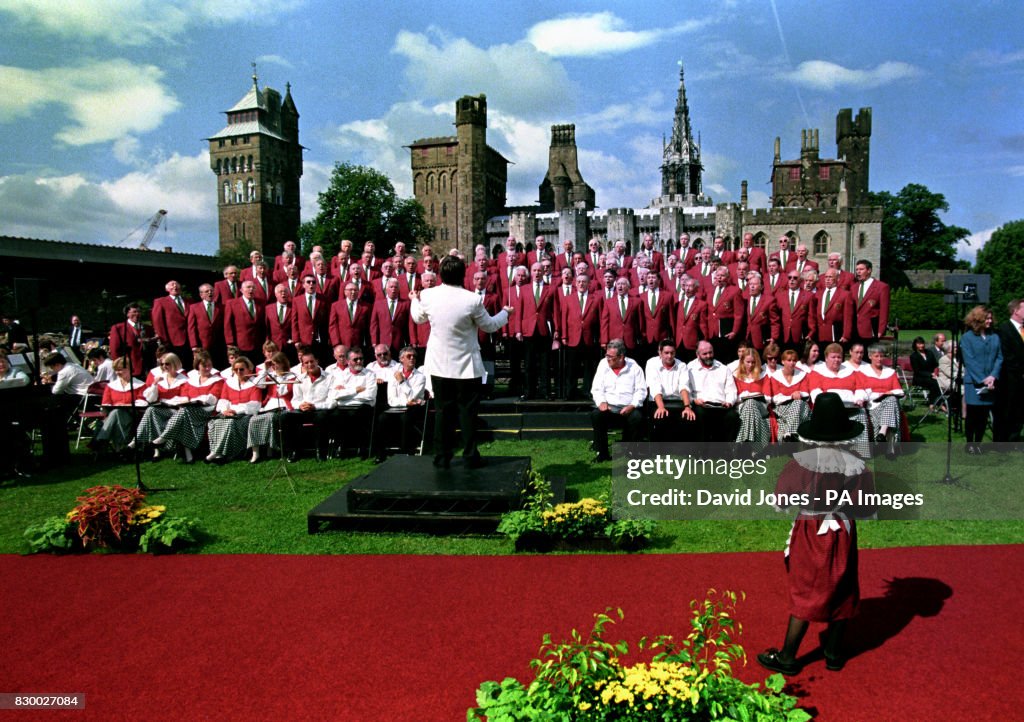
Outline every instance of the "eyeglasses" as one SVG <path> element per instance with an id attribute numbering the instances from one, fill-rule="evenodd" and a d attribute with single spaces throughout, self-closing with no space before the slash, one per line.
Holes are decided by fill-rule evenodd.
<path id="1" fill-rule="evenodd" d="M 776 356 L 767 356 L 764 361 L 778 361 L 780 357 Z"/>
<path id="2" fill-rule="evenodd" d="M 384 351 L 382 352 L 377 352 L 375 355 L 378 357 L 384 357 L 390 355 L 388 351 Z"/>
<path id="3" fill-rule="evenodd" d="M 355 357 L 350 357 L 349 361 L 362 361 L 364 357 L 360 356 L 353 356 Z"/>

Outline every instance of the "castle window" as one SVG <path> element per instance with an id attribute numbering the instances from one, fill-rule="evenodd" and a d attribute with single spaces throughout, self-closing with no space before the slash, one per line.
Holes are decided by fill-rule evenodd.
<path id="1" fill-rule="evenodd" d="M 244 188 L 242 180 L 236 180 L 235 189 L 234 202 L 239 203 L 243 202 L 244 195 Z"/>
<path id="2" fill-rule="evenodd" d="M 246 239 L 246 226 L 244 221 L 242 224 L 242 239 Z"/>
<path id="3" fill-rule="evenodd" d="M 283 185 L 280 181 L 276 185 L 276 203 L 279 205 L 283 205 L 283 200 L 284 196 L 283 191 Z"/>
<path id="4" fill-rule="evenodd" d="M 225 144 L 225 143 L 224 139 L 219 139 L 218 142 L 218 146 L 219 148 L 223 148 Z"/>
<path id="5" fill-rule="evenodd" d="M 215 172 L 217 175 L 221 174 L 221 161 L 222 160 L 218 159 L 215 166 Z"/>
<path id="6" fill-rule="evenodd" d="M 253 157 L 254 156 L 250 155 L 247 158 L 247 165 L 246 170 L 249 171 L 254 170 Z"/>
<path id="7" fill-rule="evenodd" d="M 250 137 L 248 136 L 243 136 L 242 141 L 243 144 L 249 144 L 250 140 Z"/>
<path id="8" fill-rule="evenodd" d="M 238 237 L 238 226 L 236 222 L 232 227 L 232 232 L 233 238 L 237 239 Z"/>
<path id="9" fill-rule="evenodd" d="M 800 181 L 800 167 L 791 167 L 789 170 L 789 181 Z"/>
<path id="10" fill-rule="evenodd" d="M 434 190 L 434 177 L 433 173 L 429 173 L 427 177 L 427 189 L 428 193 L 432 193 Z"/>
<path id="11" fill-rule="evenodd" d="M 867 245 L 867 234 L 861 231 L 858 235 L 858 243 L 860 248 L 865 248 Z"/>
<path id="12" fill-rule="evenodd" d="M 435 207 L 433 203 L 431 203 L 430 210 L 430 215 L 432 219 L 435 215 Z"/>
<path id="13" fill-rule="evenodd" d="M 813 253 L 816 255 L 826 255 L 828 252 L 830 240 L 829 234 L 822 230 L 817 233 L 814 237 L 813 246 Z"/>
<path id="14" fill-rule="evenodd" d="M 230 204 L 230 182 L 225 181 L 223 185 L 223 204 Z"/>
<path id="15" fill-rule="evenodd" d="M 235 144 L 236 146 L 237 138 L 232 137 L 230 140 L 230 145 L 234 146 Z"/>
<path id="16" fill-rule="evenodd" d="M 830 180 L 830 166 L 826 165 L 820 165 L 819 168 L 819 180 Z"/>
<path id="17" fill-rule="evenodd" d="M 264 187 L 264 191 L 263 200 L 267 202 L 271 202 L 272 198 L 272 186 L 270 182 L 266 182 Z"/>
<path id="18" fill-rule="evenodd" d="M 766 248 L 767 240 L 767 235 L 763 232 L 759 232 L 753 237 L 754 246 L 762 249 Z"/>
<path id="19" fill-rule="evenodd" d="M 447 189 L 447 176 L 445 173 L 441 173 L 439 177 L 439 190 L 444 193 Z"/>
<path id="20" fill-rule="evenodd" d="M 250 178 L 247 182 L 247 201 L 251 202 L 255 201 L 255 197 L 256 196 L 254 179 Z"/>
<path id="21" fill-rule="evenodd" d="M 446 203 L 443 203 L 442 206 L 441 214 L 443 218 L 447 218 L 447 210 Z"/>

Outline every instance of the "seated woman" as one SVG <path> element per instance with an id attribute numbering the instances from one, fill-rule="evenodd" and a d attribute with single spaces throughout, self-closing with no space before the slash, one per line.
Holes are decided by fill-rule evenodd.
<path id="1" fill-rule="evenodd" d="M 258 412 L 261 406 L 262 394 L 260 387 L 254 383 L 253 366 L 250 360 L 244 356 L 237 356 L 231 367 L 232 375 L 226 378 L 220 389 L 216 410 L 219 416 L 209 421 L 208 430 L 210 453 L 206 458 L 209 463 L 233 458 L 246 448 L 248 428 L 252 416 Z"/>
<path id="2" fill-rule="evenodd" d="M 797 367 L 798 357 L 795 350 L 788 350 L 782 353 L 780 369 L 768 375 L 766 396 L 773 405 L 778 425 L 778 440 L 788 442 L 797 440 L 799 425 L 809 417 L 810 413 L 808 400 L 810 395 L 809 374 Z"/>
<path id="3" fill-rule="evenodd" d="M 872 345 L 868 353 L 870 363 L 861 365 L 859 372 L 862 376 L 861 381 L 868 404 L 868 409 L 876 442 L 894 443 L 900 423 L 900 410 L 898 399 L 903 397 L 904 392 L 893 368 L 884 366 L 885 348 L 880 345 Z"/>
<path id="4" fill-rule="evenodd" d="M 274 449 L 278 447 L 278 414 L 273 412 L 291 410 L 294 385 L 298 380 L 296 375 L 291 371 L 288 357 L 282 352 L 276 352 L 268 362 L 270 367 L 259 374 L 255 382 L 257 386 L 264 389 L 266 394 L 262 407 L 257 415 L 252 417 L 247 432 L 247 447 L 253 450 L 250 463 L 256 464 L 260 459 L 261 451 L 265 446 Z"/>
<path id="5" fill-rule="evenodd" d="M 923 337 L 918 336 L 913 340 L 910 361 L 913 372 L 911 384 L 927 390 L 929 409 L 933 410 L 936 401 L 941 394 L 936 377 L 938 366 L 937 359 L 926 349 L 926 343 Z"/>
<path id="6" fill-rule="evenodd" d="M 142 412 L 132 411 L 132 405 L 146 407 L 146 401 L 142 398 L 144 386 L 140 380 L 130 380 L 128 357 L 122 356 L 113 362 L 114 379 L 104 388 L 101 404 L 106 413 L 102 427 L 98 430 L 89 446 L 96 451 L 101 451 L 109 447 L 118 452 L 125 450 L 131 442 L 134 435 L 134 426 L 137 415 L 141 416 Z"/>
<path id="7" fill-rule="evenodd" d="M 172 352 L 171 346 L 161 343 L 156 346 L 155 357 L 157 362 L 156 366 L 149 370 L 146 376 L 145 384 L 147 387 L 153 385 L 163 374 L 161 363 L 162 358 L 167 354 Z"/>
<path id="8" fill-rule="evenodd" d="M 960 362 L 957 358 L 952 341 L 946 340 L 942 346 L 943 355 L 938 362 L 938 374 L 936 378 L 941 392 L 950 398 L 952 410 L 961 410 L 961 398 L 960 387 L 962 383 L 962 378 L 959 385 L 957 382 L 960 375 Z"/>
<path id="9" fill-rule="evenodd" d="M 800 358 L 797 363 L 797 367 L 806 373 L 810 374 L 814 367 L 820 360 L 820 345 L 815 341 L 808 339 L 805 344 Z"/>
<path id="10" fill-rule="evenodd" d="M 193 371 L 189 373 L 186 394 L 189 400 L 187 404 L 179 407 L 168 421 L 161 436 L 165 443 L 174 442 L 183 446 L 185 463 L 193 463 L 194 453 L 204 441 L 206 424 L 213 410 L 219 395 L 219 387 L 223 380 L 213 368 L 211 355 L 203 349 L 198 349 L 193 356 Z"/>
<path id="11" fill-rule="evenodd" d="M 864 360 L 865 352 L 865 348 L 863 344 L 859 343 L 854 343 L 849 347 L 848 358 L 842 365 L 856 371 L 860 371 L 868 365 Z"/>
<path id="12" fill-rule="evenodd" d="M 273 369 L 272 359 L 274 355 L 280 351 L 276 343 L 271 340 L 267 340 L 262 346 L 264 361 L 255 367 L 257 378 L 267 369 Z"/>
<path id="13" fill-rule="evenodd" d="M 737 393 L 737 413 L 740 419 L 740 429 L 735 441 L 750 444 L 755 453 L 763 449 L 770 441 L 770 429 L 768 419 L 768 409 L 765 397 L 766 377 L 761 373 L 760 358 L 755 349 L 749 348 L 740 352 L 737 369 L 734 374 Z"/>
<path id="14" fill-rule="evenodd" d="M 152 459 L 156 461 L 162 458 L 162 451 L 174 449 L 175 443 L 164 439 L 163 435 L 169 421 L 178 409 L 189 403 L 187 376 L 182 372 L 180 359 L 174 353 L 166 353 L 160 359 L 161 375 L 143 390 L 143 398 L 149 405 L 136 431 L 135 441 L 128 446 L 133 447 L 136 443 L 151 444 L 155 447 Z M 184 458 L 186 462 L 192 458 L 187 449 Z"/>
<path id="15" fill-rule="evenodd" d="M 850 415 L 851 419 L 863 424 L 863 431 L 853 444 L 853 450 L 864 458 L 870 458 L 870 445 L 867 433 L 866 399 L 861 381 L 862 375 L 843 365 L 843 349 L 839 343 L 831 343 L 824 349 L 824 360 L 815 365 L 808 380 L 812 404 L 821 393 L 834 392 L 839 396 Z"/>
<path id="16" fill-rule="evenodd" d="M 10 362 L 6 354 L 0 353 L 0 389 L 15 388 L 29 385 L 30 381 L 29 377 L 22 371 L 11 366 Z"/>
<path id="17" fill-rule="evenodd" d="M 763 372 L 766 376 L 775 373 L 780 367 L 780 361 L 781 349 L 776 343 L 770 343 L 763 348 L 762 355 L 763 362 L 762 367 Z"/>

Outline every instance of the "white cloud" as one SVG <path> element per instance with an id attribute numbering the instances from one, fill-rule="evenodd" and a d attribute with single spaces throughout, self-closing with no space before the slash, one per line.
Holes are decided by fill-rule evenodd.
<path id="1" fill-rule="evenodd" d="M 771 198 L 768 193 L 761 191 L 748 191 L 748 208 L 771 208 Z"/>
<path id="2" fill-rule="evenodd" d="M 966 57 L 968 61 L 979 66 L 987 68 L 994 68 L 1017 64 L 1024 62 L 1024 50 L 1019 50 L 1007 52 L 993 49 L 987 49 L 972 53 Z"/>
<path id="3" fill-rule="evenodd" d="M 180 251 L 213 253 L 217 246 L 217 211 L 215 178 L 209 168 L 208 151 L 192 156 L 173 155 L 145 170 L 137 170 L 115 179 L 100 181 L 89 180 L 80 174 L 38 177 L 29 175 L 0 176 L 0 234 L 6 235 L 90 243 L 116 243 L 161 208 L 168 210 L 166 231 L 161 230 L 156 245 L 169 245 Z"/>
<path id="4" fill-rule="evenodd" d="M 179 108 L 181 104 L 161 82 L 163 74 L 158 68 L 148 65 L 135 65 L 127 60 L 114 60 L 84 63 L 77 66 L 32 70 L 0 65 L 0 86 L 5 90 L 0 96 L 0 123 L 31 115 L 47 105 L 56 104 L 64 107 L 71 123 L 60 130 L 55 137 L 58 141 L 75 146 L 116 140 L 128 134 L 146 132 L 157 128 L 166 116 Z"/>
<path id="5" fill-rule="evenodd" d="M 285 58 L 279 55 L 273 54 L 267 54 L 256 57 L 257 70 L 261 64 L 267 64 L 276 65 L 288 69 L 292 69 L 296 66 Z"/>
<path id="6" fill-rule="evenodd" d="M 1011 166 L 1008 170 L 1009 175 L 1016 177 L 1024 177 L 1024 165 L 1017 165 L 1015 166 Z"/>
<path id="7" fill-rule="evenodd" d="M 0 0 L 0 13 L 5 13 L 27 28 L 71 39 L 94 39 L 129 46 L 144 45 L 154 41 L 167 41 L 185 33 L 192 27 L 204 25 L 221 25 L 248 21 L 263 22 L 305 4 L 303 0 L 236 0 L 219 3 L 206 0 L 90 0 Z"/>
<path id="8" fill-rule="evenodd" d="M 972 264 L 976 262 L 978 251 L 986 244 L 998 227 L 994 227 L 978 232 L 974 233 L 957 243 L 956 252 L 957 258 L 968 260 Z"/>
<path id="9" fill-rule="evenodd" d="M 662 104 L 665 98 L 661 92 L 652 92 L 645 96 L 628 102 L 611 104 L 596 112 L 585 115 L 574 121 L 577 126 L 578 135 L 584 135 L 613 132 L 624 127 L 635 126 L 660 127 L 666 124 L 666 112 Z M 667 117 L 671 118 L 671 110 Z"/>
<path id="10" fill-rule="evenodd" d="M 392 52 L 405 57 L 408 61 L 405 71 L 406 80 L 419 96 L 433 100 L 455 98 L 468 94 L 487 94 L 489 108 L 514 108 L 517 113 L 528 117 L 549 113 L 556 107 L 563 113 L 571 113 L 575 106 L 576 91 L 562 65 L 526 42 L 496 45 L 481 49 L 464 38 L 450 38 L 437 29 L 430 29 L 430 35 L 402 30 L 398 33 Z"/>
<path id="11" fill-rule="evenodd" d="M 896 61 L 883 62 L 873 69 L 863 70 L 850 69 L 828 61 L 815 60 L 802 62 L 794 71 L 781 73 L 779 77 L 789 80 L 798 85 L 818 90 L 834 90 L 842 86 L 848 86 L 856 88 L 872 88 L 888 84 L 895 81 L 917 77 L 923 73 L 920 69 L 908 63 Z"/>
<path id="12" fill-rule="evenodd" d="M 704 27 L 709 22 L 705 20 L 689 20 L 669 27 L 649 30 L 628 30 L 625 21 L 608 11 L 594 13 L 565 15 L 555 19 L 542 21 L 532 26 L 527 33 L 527 41 L 543 53 L 554 57 L 573 56 L 577 57 L 607 55 L 626 52 L 647 46 L 676 35 L 692 32 Z"/>

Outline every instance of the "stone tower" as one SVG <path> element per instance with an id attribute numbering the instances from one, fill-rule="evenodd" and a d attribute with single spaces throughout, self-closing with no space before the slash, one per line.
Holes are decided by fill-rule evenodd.
<path id="1" fill-rule="evenodd" d="M 595 192 L 584 180 L 579 170 L 574 124 L 551 125 L 551 142 L 549 150 L 549 169 L 539 188 L 540 212 L 558 212 L 567 208 L 573 208 L 591 210 L 595 209 Z"/>
<path id="2" fill-rule="evenodd" d="M 487 220 L 486 175 L 486 141 L 487 109 L 486 96 L 481 94 L 477 96 L 463 96 L 456 102 L 456 135 L 458 143 L 458 184 L 456 190 L 457 232 L 456 245 L 471 258 L 473 246 L 483 240 L 483 231 Z"/>
<path id="3" fill-rule="evenodd" d="M 288 83 L 283 101 L 279 92 L 269 87 L 260 89 L 254 67 L 252 86 L 243 98 L 226 112 L 228 125 L 209 139 L 211 168 L 217 177 L 220 248 L 232 247 L 244 238 L 255 248 L 276 253 L 285 241 L 297 239 L 300 222 L 300 180 L 303 170 L 302 147 L 299 142 L 298 114 Z"/>
<path id="4" fill-rule="evenodd" d="M 865 205 L 869 186 L 869 157 L 872 115 L 870 107 L 859 109 L 855 120 L 852 119 L 852 109 L 846 108 L 839 110 L 836 121 L 836 138 L 838 157 L 846 161 L 845 183 L 850 205 L 855 206 Z"/>
<path id="5" fill-rule="evenodd" d="M 682 196 L 681 200 L 684 205 L 703 205 L 702 176 L 703 168 L 701 164 L 699 144 L 693 139 L 685 88 L 683 67 L 680 61 L 679 84 L 671 138 L 663 145 L 662 186 L 662 197 Z"/>

